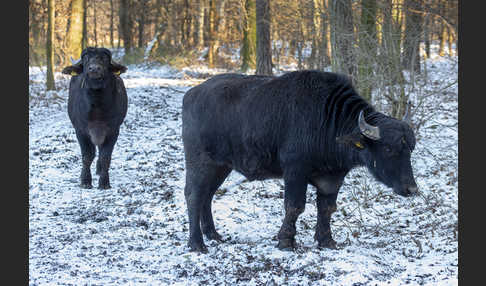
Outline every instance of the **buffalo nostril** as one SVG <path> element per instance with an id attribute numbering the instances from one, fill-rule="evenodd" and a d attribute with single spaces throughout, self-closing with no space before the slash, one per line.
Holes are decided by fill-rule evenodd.
<path id="1" fill-rule="evenodd" d="M 101 70 L 102 69 L 98 66 L 89 66 L 88 71 L 91 72 L 97 72 Z"/>

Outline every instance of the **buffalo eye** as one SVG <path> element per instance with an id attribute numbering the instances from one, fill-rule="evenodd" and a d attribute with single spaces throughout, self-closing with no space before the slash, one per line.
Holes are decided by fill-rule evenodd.
<path id="1" fill-rule="evenodd" d="M 391 148 L 387 146 L 384 147 L 385 152 L 390 153 L 392 152 Z"/>

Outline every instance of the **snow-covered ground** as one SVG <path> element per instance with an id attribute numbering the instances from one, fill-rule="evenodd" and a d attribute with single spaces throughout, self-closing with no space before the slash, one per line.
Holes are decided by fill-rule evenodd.
<path id="1" fill-rule="evenodd" d="M 243 178 L 233 172 L 217 193 L 212 204 L 216 227 L 226 241 L 220 244 L 207 241 L 209 254 L 190 253 L 187 248 L 188 223 L 183 192 L 185 177 L 181 130 L 181 105 L 184 92 L 201 81 L 189 70 L 178 71 L 164 66 L 129 66 L 128 72 L 122 75 L 128 92 L 129 106 L 113 155 L 110 171 L 111 190 L 82 189 L 78 186 L 81 165 L 80 152 L 73 129 L 67 115 L 68 77 L 56 73 L 58 91 L 46 92 L 44 88 L 45 71 L 38 68 L 29 68 L 29 285 L 335 285 L 458 285 L 458 253 L 457 84 L 440 90 L 457 79 L 457 58 L 432 58 L 427 61 L 429 84 L 422 89 L 422 95 L 441 90 L 438 94 L 427 97 L 420 110 L 429 118 L 419 130 L 417 146 L 412 158 L 416 179 L 422 194 L 413 198 L 401 198 L 372 178 L 365 169 L 356 169 L 346 177 L 331 224 L 339 250 L 318 250 L 313 239 L 316 214 L 314 189 L 309 188 L 306 209 L 297 222 L 297 240 L 299 247 L 295 252 L 283 252 L 276 248 L 276 236 L 283 217 L 283 183 L 279 180 L 235 184 Z M 98 183 L 93 164 L 93 186 Z"/>

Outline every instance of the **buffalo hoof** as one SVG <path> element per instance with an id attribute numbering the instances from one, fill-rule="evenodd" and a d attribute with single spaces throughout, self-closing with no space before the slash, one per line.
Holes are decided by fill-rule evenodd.
<path id="1" fill-rule="evenodd" d="M 104 190 L 106 189 L 110 189 L 111 187 L 109 183 L 107 184 L 101 184 L 101 182 L 98 186 L 98 189 Z"/>
<path id="2" fill-rule="evenodd" d="M 296 239 L 280 239 L 277 246 L 280 250 L 285 251 L 294 251 L 296 247 L 295 240 Z"/>
<path id="3" fill-rule="evenodd" d="M 86 189 L 90 189 L 92 188 L 92 184 L 90 183 L 81 183 L 80 186 L 81 188 Z"/>
<path id="4" fill-rule="evenodd" d="M 224 241 L 221 235 L 219 234 L 215 231 L 213 232 L 204 233 L 206 234 L 204 235 L 208 238 L 207 239 L 216 241 L 220 243 L 224 242 Z"/>
<path id="5" fill-rule="evenodd" d="M 188 245 L 190 249 L 190 252 L 207 253 L 208 253 L 208 249 L 207 248 L 203 243 L 199 244 L 195 243 L 189 243 Z"/>
<path id="6" fill-rule="evenodd" d="M 318 242 L 318 248 L 321 249 L 327 248 L 328 249 L 334 249 L 334 250 L 338 249 L 337 246 L 336 242 L 332 239 L 327 240 Z"/>
<path id="7" fill-rule="evenodd" d="M 98 189 L 109 189 L 111 188 L 110 184 L 109 177 L 105 175 L 106 176 L 101 176 L 98 182 Z"/>

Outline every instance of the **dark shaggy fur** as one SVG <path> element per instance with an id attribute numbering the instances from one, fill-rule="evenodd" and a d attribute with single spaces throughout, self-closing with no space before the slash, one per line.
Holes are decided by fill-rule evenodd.
<path id="1" fill-rule="evenodd" d="M 336 247 L 329 226 L 330 216 L 336 207 L 335 203 L 339 189 L 347 173 L 356 166 L 365 165 L 375 177 L 401 195 L 409 195 L 417 190 L 409 158 L 415 144 L 414 134 L 406 123 L 377 112 L 362 98 L 357 94 L 347 77 L 338 74 L 315 71 L 296 71 L 277 77 L 230 74 L 218 75 L 191 89 L 184 96 L 182 118 L 183 122 L 182 133 L 185 153 L 186 171 L 185 193 L 190 223 L 189 247 L 193 250 L 206 252 L 202 237 L 202 232 L 210 239 L 222 240 L 214 226 L 211 211 L 211 203 L 214 193 L 232 170 L 236 170 L 251 180 L 263 180 L 269 178 L 284 178 L 285 196 L 284 202 L 286 214 L 278 236 L 280 249 L 292 249 L 295 245 L 295 222 L 304 209 L 307 185 L 312 183 L 318 190 L 317 196 L 318 218 L 315 237 L 320 247 Z M 372 140 L 362 135 L 358 125 L 359 111 L 364 111 L 366 121 L 380 128 L 381 140 Z"/>
<path id="2" fill-rule="evenodd" d="M 127 113 L 127 96 L 123 80 L 117 75 L 126 71 L 126 67 L 112 61 L 110 51 L 103 48 L 87 48 L 82 53 L 81 61 L 76 64 L 64 68 L 63 73 L 72 75 L 69 88 L 68 114 L 74 128 L 81 149 L 82 157 L 81 188 L 92 188 L 92 180 L 90 167 L 95 156 L 95 145 L 99 151 L 99 156 L 96 167 L 96 172 L 100 175 L 98 187 L 102 189 L 110 188 L 108 169 L 110 165 L 112 152 L 119 134 L 119 129 Z"/>

